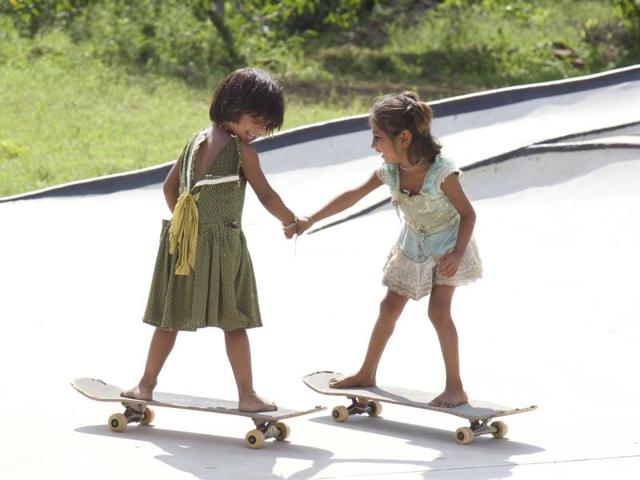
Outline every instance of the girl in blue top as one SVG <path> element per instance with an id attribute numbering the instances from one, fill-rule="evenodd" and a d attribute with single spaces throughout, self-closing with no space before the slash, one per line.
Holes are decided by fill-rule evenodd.
<path id="1" fill-rule="evenodd" d="M 373 136 L 372 145 L 385 162 L 361 186 L 343 193 L 312 215 L 300 219 L 299 234 L 309 228 L 313 223 L 349 208 L 370 192 L 384 184 L 390 188 L 393 206 L 403 214 L 404 220 L 398 241 L 393 247 L 384 268 L 383 284 L 389 288 L 381 304 L 379 316 L 373 330 L 365 359 L 359 371 L 349 377 L 332 379 L 331 386 L 335 388 L 375 385 L 377 368 L 387 342 L 393 332 L 396 322 L 409 299 L 417 300 L 430 294 L 428 314 L 437 332 L 446 368 L 446 389 L 431 402 L 433 406 L 452 407 L 468 401 L 460 376 L 457 332 L 451 316 L 451 303 L 456 287 L 473 281 L 481 277 L 482 267 L 476 244 L 472 237 L 476 214 L 458 180 L 462 173 L 441 151 L 441 146 L 431 133 L 432 111 L 426 103 L 419 100 L 415 93 L 407 92 L 384 98 L 375 104 L 370 112 L 369 121 Z"/>

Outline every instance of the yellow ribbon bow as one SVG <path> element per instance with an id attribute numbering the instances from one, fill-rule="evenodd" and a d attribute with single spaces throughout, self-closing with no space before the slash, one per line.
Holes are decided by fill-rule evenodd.
<path id="1" fill-rule="evenodd" d="M 184 192 L 179 196 L 173 213 L 173 217 L 169 232 L 170 252 L 173 256 L 177 250 L 178 254 L 175 271 L 176 275 L 189 276 L 194 269 L 197 249 L 198 225 L 199 217 L 196 203 L 200 194 L 193 195 L 189 192 Z"/>

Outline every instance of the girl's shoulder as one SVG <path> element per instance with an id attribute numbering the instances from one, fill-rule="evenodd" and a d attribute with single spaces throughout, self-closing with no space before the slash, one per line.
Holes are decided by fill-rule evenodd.
<path id="1" fill-rule="evenodd" d="M 430 190 L 441 190 L 441 184 L 453 173 L 457 174 L 458 177 L 462 176 L 462 172 L 456 165 L 453 160 L 441 152 L 436 155 L 436 156 L 429 172 L 429 177 L 425 183 L 427 188 Z"/>
<path id="2" fill-rule="evenodd" d="M 197 148 L 206 138 L 208 128 L 203 128 L 189 135 L 185 143 L 181 154 L 178 161 L 183 161 L 185 157 L 189 157 L 193 154 L 194 148 Z"/>
<path id="3" fill-rule="evenodd" d="M 376 169 L 376 174 L 383 184 L 385 184 L 389 186 L 393 186 L 397 178 L 397 171 L 395 165 L 391 164 L 383 163 Z"/>

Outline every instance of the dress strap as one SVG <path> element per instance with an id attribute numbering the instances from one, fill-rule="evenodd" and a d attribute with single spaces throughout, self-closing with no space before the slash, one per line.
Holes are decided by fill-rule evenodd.
<path id="1" fill-rule="evenodd" d="M 206 129 L 203 129 L 194 134 L 190 139 L 184 149 L 179 159 L 181 163 L 180 168 L 180 193 L 184 193 L 186 191 L 190 191 L 193 187 L 193 180 L 195 173 L 195 158 L 200 145 L 204 139 L 206 133 Z"/>
<path id="2" fill-rule="evenodd" d="M 240 183 L 240 180 L 242 176 L 242 172 L 241 168 L 242 164 L 242 157 L 239 137 L 234 137 L 233 141 L 235 141 L 236 159 L 236 168 L 237 184 L 239 187 Z"/>
<path id="3" fill-rule="evenodd" d="M 191 192 L 194 173 L 194 159 L 203 131 L 194 134 L 185 147 L 180 157 L 180 194 L 174 208 L 169 233 L 169 250 L 171 255 L 177 255 L 175 275 L 190 275 L 194 269 L 197 249 L 197 243 L 199 215 L 197 205 L 199 194 L 193 195 Z"/>

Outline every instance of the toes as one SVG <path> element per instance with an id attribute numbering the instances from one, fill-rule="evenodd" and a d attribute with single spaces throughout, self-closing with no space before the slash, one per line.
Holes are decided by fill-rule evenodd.
<path id="1" fill-rule="evenodd" d="M 125 390 L 127 391 L 122 391 L 120 394 L 121 397 L 130 398 L 136 398 L 136 395 L 134 391 L 132 390 Z"/>

